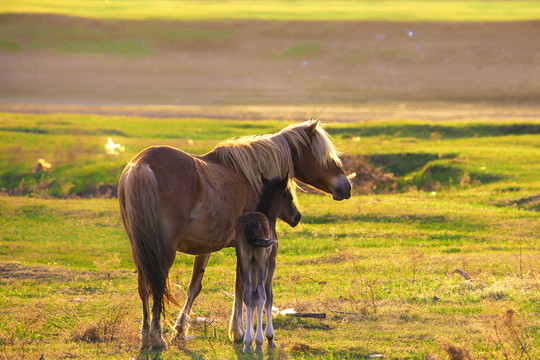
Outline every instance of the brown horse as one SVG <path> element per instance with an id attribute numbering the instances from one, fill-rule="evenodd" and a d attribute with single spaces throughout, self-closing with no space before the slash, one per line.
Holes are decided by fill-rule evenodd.
<path id="1" fill-rule="evenodd" d="M 204 156 L 193 156 L 172 147 L 150 147 L 138 154 L 126 167 L 120 178 L 118 192 L 122 221 L 131 245 L 133 258 L 138 271 L 138 287 L 143 309 L 142 348 L 159 350 L 166 349 L 166 344 L 162 338 L 161 319 L 166 301 L 175 302 L 168 286 L 168 273 L 178 251 L 196 256 L 184 307 L 176 323 L 172 341 L 184 338 L 192 303 L 201 290 L 204 271 L 212 252 L 234 245 L 234 223 L 238 216 L 255 208 L 261 186 L 261 174 L 267 178 L 288 174 L 304 183 L 331 194 L 335 200 L 348 199 L 351 193 L 351 185 L 342 168 L 339 156 L 327 134 L 316 122 L 308 121 L 284 129 L 276 134 L 225 141 Z M 243 337 L 242 305 L 243 283 L 237 274 L 235 290 L 235 299 L 229 334 L 232 340 L 241 341 Z M 150 324 L 149 295 L 153 296 L 152 319 Z"/>
<path id="2" fill-rule="evenodd" d="M 292 227 L 296 226 L 301 219 L 301 215 L 294 203 L 293 196 L 288 188 L 288 176 L 284 178 L 275 177 L 268 181 L 263 178 L 263 188 L 255 211 L 244 213 L 236 220 L 236 244 L 237 267 L 244 285 L 243 299 L 246 306 L 246 330 L 244 336 L 244 352 L 251 352 L 253 339 L 253 320 L 254 306 L 257 305 L 257 329 L 255 337 L 256 346 L 255 351 L 261 354 L 264 338 L 262 331 L 262 325 L 263 305 L 266 310 L 267 319 L 265 332 L 269 348 L 275 347 L 272 317 L 273 294 L 272 289 L 273 276 L 275 269 L 275 258 L 277 254 L 278 243 L 275 230 L 277 218 L 281 219 Z"/>

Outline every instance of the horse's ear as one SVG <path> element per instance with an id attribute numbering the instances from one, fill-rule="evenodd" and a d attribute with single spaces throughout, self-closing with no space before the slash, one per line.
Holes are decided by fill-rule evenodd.
<path id="1" fill-rule="evenodd" d="M 265 178 L 261 172 L 261 181 L 263 185 L 263 186 L 267 184 L 268 183 L 268 179 Z"/>
<path id="2" fill-rule="evenodd" d="M 313 122 L 306 128 L 306 133 L 308 137 L 309 138 L 311 139 L 314 134 L 316 130 L 316 128 L 320 120 L 321 119 L 314 120 L 312 118 L 309 120 Z"/>

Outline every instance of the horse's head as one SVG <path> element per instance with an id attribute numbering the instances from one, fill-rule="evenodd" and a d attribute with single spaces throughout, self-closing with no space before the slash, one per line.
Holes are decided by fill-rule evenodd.
<path id="1" fill-rule="evenodd" d="M 288 175 L 282 179 L 279 177 L 272 178 L 271 180 L 267 180 L 262 176 L 263 190 L 263 194 L 259 201 L 263 201 L 262 197 L 267 193 L 271 193 L 272 195 L 270 199 L 271 203 L 270 207 L 275 213 L 275 217 L 279 218 L 292 227 L 295 227 L 301 219 L 301 215 L 295 203 L 293 195 L 289 187 Z"/>
<path id="2" fill-rule="evenodd" d="M 304 183 L 331 194 L 334 200 L 341 200 L 350 198 L 352 188 L 349 179 L 345 173 L 339 158 L 339 154 L 335 149 L 327 134 L 322 128 L 318 127 L 318 121 L 314 121 L 303 129 L 309 140 L 308 146 L 304 146 L 298 147 L 295 163 L 295 178 Z"/>
<path id="3" fill-rule="evenodd" d="M 301 214 L 296 205 L 294 201 L 294 198 L 289 188 L 286 188 L 285 192 L 281 196 L 280 203 L 280 207 L 278 217 L 292 227 L 294 227 L 298 224 L 301 219 Z"/>

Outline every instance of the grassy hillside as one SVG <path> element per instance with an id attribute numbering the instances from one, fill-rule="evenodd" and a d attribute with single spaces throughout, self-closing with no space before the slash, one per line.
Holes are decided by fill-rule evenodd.
<path id="1" fill-rule="evenodd" d="M 79 1 L 75 3 L 62 0 L 47 1 L 37 0 L 3 0 L 0 12 L 7 13 L 50 13 L 94 18 L 143 19 L 153 18 L 195 20 L 236 19 L 295 20 L 376 20 L 399 21 L 503 21 L 540 19 L 540 5 L 535 1 L 399 1 L 320 1 L 309 1 L 305 0 L 295 1 L 276 0 L 250 1 L 156 1 L 134 2 L 129 0 L 96 2 L 89 0 Z"/>
<path id="2" fill-rule="evenodd" d="M 280 251 L 275 279 L 275 305 L 280 309 L 326 313 L 326 319 L 306 319 L 284 316 L 275 317 L 277 348 L 272 356 L 276 359 L 358 359 L 380 354 L 392 359 L 455 359 L 456 354 L 481 359 L 533 359 L 540 356 L 539 237 L 539 121 L 530 120 L 438 122 L 413 120 L 328 124 L 327 129 L 347 158 L 349 170 L 375 177 L 358 183 L 352 199 L 336 203 L 328 196 L 300 193 L 303 222 L 295 229 L 279 223 Z M 36 358 L 123 359 L 138 355 L 140 309 L 129 245 L 121 226 L 116 198 L 78 199 L 73 195 L 94 193 L 100 186 L 114 184 L 125 162 L 147 145 L 167 144 L 197 153 L 209 150 L 222 138 L 277 131 L 287 123 L 278 120 L 236 121 L 201 119 L 153 119 L 115 116 L 2 114 L 0 126 L 0 166 L 3 191 L 0 202 L 0 283 L 3 299 L 0 303 L 0 355 L 2 359 Z M 214 254 L 207 269 L 202 293 L 195 303 L 191 333 L 195 338 L 158 356 L 163 359 L 249 359 L 226 338 L 234 274 L 234 250 L 227 249 Z M 170 276 L 174 293 L 180 302 L 185 299 L 193 258 L 179 253 Z M 119 156 L 106 155 L 103 147 L 109 136 L 127 148 Z M 53 164 L 49 172 L 33 173 L 34 161 L 40 156 Z M 172 308 L 165 325 L 166 339 L 179 309 Z M 456 267 L 468 273 L 473 280 L 466 280 L 455 272 Z M 375 178 L 388 175 L 384 184 Z M 46 198 L 66 195 L 69 199 Z M 29 196 L 6 196 L 25 193 Z"/>

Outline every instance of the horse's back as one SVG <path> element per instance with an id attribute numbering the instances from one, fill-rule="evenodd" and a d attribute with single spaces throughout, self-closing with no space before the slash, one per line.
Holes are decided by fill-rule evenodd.
<path id="1" fill-rule="evenodd" d="M 162 176 L 168 176 L 175 175 L 175 173 L 196 172 L 196 159 L 191 155 L 181 150 L 167 146 L 156 146 L 147 148 L 139 153 L 131 162 L 138 163 L 143 162 L 148 164 L 157 175 L 158 172 Z"/>

